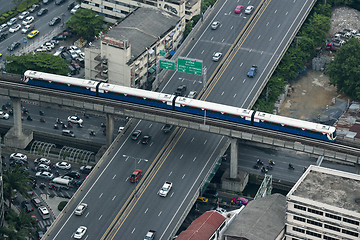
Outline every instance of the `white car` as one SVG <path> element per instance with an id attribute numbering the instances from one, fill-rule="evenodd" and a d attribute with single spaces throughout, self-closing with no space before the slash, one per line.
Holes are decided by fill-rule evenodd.
<path id="1" fill-rule="evenodd" d="M 41 172 L 38 172 L 34 175 L 37 177 L 48 179 L 52 179 L 53 178 L 53 174 L 49 172 L 45 171 Z"/>
<path id="2" fill-rule="evenodd" d="M 20 24 L 16 24 L 14 25 L 9 28 L 9 32 L 12 33 L 16 32 L 21 29 L 21 25 Z"/>
<path id="3" fill-rule="evenodd" d="M 69 116 L 67 120 L 68 120 L 68 122 L 79 124 L 82 124 L 83 122 L 84 121 L 80 118 L 76 116 Z"/>
<path id="4" fill-rule="evenodd" d="M 211 29 L 215 30 L 220 26 L 220 22 L 218 21 L 214 21 L 211 25 Z"/>
<path id="5" fill-rule="evenodd" d="M 6 119 L 9 119 L 9 114 L 5 112 L 1 111 L 0 112 L 0 118 L 8 120 Z"/>
<path id="6" fill-rule="evenodd" d="M 123 125 L 122 127 L 121 125 L 118 130 L 118 133 L 121 133 L 124 129 Z"/>
<path id="7" fill-rule="evenodd" d="M 24 162 L 27 162 L 27 156 L 21 153 L 12 153 L 10 156 L 10 160 L 20 160 Z"/>
<path id="8" fill-rule="evenodd" d="M 80 58 L 85 59 L 85 54 L 83 52 L 79 52 L 81 53 L 78 53 L 78 55 Z"/>
<path id="9" fill-rule="evenodd" d="M 33 16 L 29 16 L 25 18 L 22 23 L 24 25 L 28 25 L 34 21 L 34 17 Z"/>
<path id="10" fill-rule="evenodd" d="M 43 158 L 38 158 L 34 160 L 34 163 L 37 164 L 43 164 L 50 165 L 51 163 L 52 162 L 48 159 L 41 157 Z"/>
<path id="11" fill-rule="evenodd" d="M 78 55 L 76 51 L 74 50 L 69 50 L 69 52 L 71 56 L 72 59 L 74 59 L 78 57 Z"/>
<path id="12" fill-rule="evenodd" d="M 253 12 L 254 6 L 250 6 L 252 5 L 248 6 L 247 7 L 245 10 L 245 14 L 251 14 L 252 10 Z"/>
<path id="13" fill-rule="evenodd" d="M 76 46 L 73 45 L 69 47 L 69 50 L 73 50 L 74 51 L 78 54 L 82 53 L 81 52 L 81 50 Z"/>
<path id="14" fill-rule="evenodd" d="M 80 226 L 76 231 L 74 234 L 74 238 L 77 239 L 81 239 L 85 234 L 87 230 L 87 227 L 83 226 Z"/>
<path id="15" fill-rule="evenodd" d="M 24 34 L 28 32 L 33 29 L 34 29 L 34 25 L 30 24 L 25 26 L 24 26 L 22 30 L 20 31 Z"/>
<path id="16" fill-rule="evenodd" d="M 87 204 L 85 203 L 80 203 L 77 207 L 74 212 L 75 215 L 79 215 L 79 216 L 83 214 L 87 207 Z"/>
<path id="17" fill-rule="evenodd" d="M 212 60 L 216 62 L 219 61 L 222 55 L 222 53 L 221 52 L 217 52 L 213 54 Z"/>
<path id="18" fill-rule="evenodd" d="M 45 215 L 49 214 L 49 213 L 48 209 L 44 206 L 41 206 L 37 209 L 39 210 L 41 214 Z"/>
<path id="19" fill-rule="evenodd" d="M 75 14 L 76 12 L 80 7 L 80 6 L 78 3 L 70 12 L 71 14 Z"/>
<path id="20" fill-rule="evenodd" d="M 60 176 L 60 178 L 68 180 L 71 182 L 74 180 L 72 177 L 68 176 Z"/>
<path id="21" fill-rule="evenodd" d="M 21 13 L 18 18 L 21 20 L 28 16 L 30 13 L 27 11 L 25 11 Z"/>
<path id="22" fill-rule="evenodd" d="M 70 169 L 71 168 L 71 164 L 66 162 L 58 162 L 57 164 L 56 162 L 56 167 L 62 169 Z"/>
<path id="23" fill-rule="evenodd" d="M 172 187 L 172 183 L 167 181 L 166 181 L 160 190 L 159 189 L 158 195 L 163 196 L 161 197 L 166 197 L 167 195 L 170 191 Z"/>
<path id="24" fill-rule="evenodd" d="M 47 171 L 47 172 L 51 171 L 50 167 L 48 165 L 44 164 L 40 164 L 35 168 L 37 172 L 38 171 Z"/>

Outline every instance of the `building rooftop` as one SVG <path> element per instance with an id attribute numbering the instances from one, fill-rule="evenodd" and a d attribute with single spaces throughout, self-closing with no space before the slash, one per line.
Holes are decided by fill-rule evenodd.
<path id="1" fill-rule="evenodd" d="M 144 52 L 148 48 L 154 44 L 161 38 L 166 34 L 170 32 L 177 25 L 180 20 L 180 18 L 175 15 L 166 12 L 158 9 L 146 8 L 138 8 L 121 21 L 117 26 L 112 28 L 105 36 L 118 40 L 127 40 L 130 42 L 131 46 L 132 55 L 131 59 L 132 61 Z"/>
<path id="2" fill-rule="evenodd" d="M 208 211 L 203 214 L 192 222 L 192 223 L 186 230 L 181 232 L 177 238 L 177 240 L 187 240 L 194 239 L 192 240 L 206 239 L 210 239 L 210 238 L 226 219 L 225 217 L 218 212 L 214 210 L 212 211 Z"/>
<path id="3" fill-rule="evenodd" d="M 285 212 L 286 200 L 285 196 L 278 194 L 273 194 L 256 200 L 250 201 L 248 205 L 240 212 L 232 222 L 229 227 L 224 233 L 224 236 L 232 237 L 238 239 L 265 240 L 272 240 L 276 239 L 278 235 L 282 232 L 285 225 Z"/>
<path id="4" fill-rule="evenodd" d="M 304 174 L 294 186 L 292 190 L 288 193 L 288 197 L 294 196 L 303 198 L 340 208 L 360 213 L 360 175 L 316 166 L 310 166 Z"/>

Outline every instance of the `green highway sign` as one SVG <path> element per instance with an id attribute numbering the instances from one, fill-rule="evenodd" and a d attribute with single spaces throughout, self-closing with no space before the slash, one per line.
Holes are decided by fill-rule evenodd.
<path id="1" fill-rule="evenodd" d="M 175 71 L 175 62 L 166 60 L 159 60 L 159 68 L 171 70 Z"/>
<path id="2" fill-rule="evenodd" d="M 166 51 L 164 50 L 160 50 L 159 53 L 159 55 L 165 57 L 166 53 Z"/>
<path id="3" fill-rule="evenodd" d="M 178 70 L 176 71 L 182 72 L 199 75 L 202 75 L 203 64 L 202 60 L 193 59 L 185 58 L 180 58 L 179 56 L 178 61 Z"/>

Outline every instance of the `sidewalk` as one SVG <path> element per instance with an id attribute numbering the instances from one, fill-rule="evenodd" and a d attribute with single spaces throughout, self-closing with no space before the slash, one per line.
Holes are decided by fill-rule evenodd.
<path id="1" fill-rule="evenodd" d="M 64 201 L 68 202 L 69 200 L 69 199 L 56 196 L 50 198 L 48 194 L 41 194 L 40 196 L 44 201 L 49 208 L 49 210 L 53 215 L 56 220 L 57 217 L 60 213 L 59 209 L 58 211 L 58 206 L 60 202 Z"/>

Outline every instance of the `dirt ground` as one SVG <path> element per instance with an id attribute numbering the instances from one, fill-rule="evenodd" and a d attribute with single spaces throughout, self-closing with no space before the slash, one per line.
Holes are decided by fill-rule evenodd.
<path id="1" fill-rule="evenodd" d="M 312 119 L 315 115 L 315 117 L 328 105 L 333 105 L 333 98 L 338 97 L 342 97 L 336 92 L 336 88 L 334 86 L 330 86 L 328 77 L 321 72 L 315 71 L 307 71 L 298 81 L 291 83 L 290 91 L 288 95 L 285 99 L 280 109 L 280 115 L 294 118 L 299 119 L 307 120 Z"/>
<path id="2" fill-rule="evenodd" d="M 279 115 L 291 117 L 299 119 L 308 120 L 312 119 L 318 115 L 322 110 L 326 109 L 327 105 L 331 106 L 335 97 L 337 98 L 346 99 L 346 96 L 342 96 L 338 94 L 334 86 L 330 86 L 328 77 L 321 72 L 313 71 L 308 71 L 301 76 L 296 82 L 290 83 L 293 90 L 293 93 L 291 90 L 281 106 Z M 333 10 L 331 22 L 331 28 L 329 32 L 329 37 L 333 37 L 336 32 L 343 31 L 343 29 L 351 29 L 360 30 L 360 11 L 346 7 L 340 7 Z"/>

